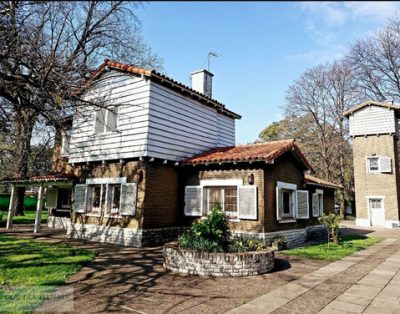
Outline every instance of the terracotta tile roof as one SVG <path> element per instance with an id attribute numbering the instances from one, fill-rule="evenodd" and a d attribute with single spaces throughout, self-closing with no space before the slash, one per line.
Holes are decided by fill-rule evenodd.
<path id="1" fill-rule="evenodd" d="M 242 117 L 240 115 L 234 112 L 227 109 L 225 105 L 181 83 L 174 80 L 173 79 L 155 71 L 146 69 L 132 65 L 125 64 L 111 60 L 105 60 L 103 64 L 99 66 L 99 68 L 93 72 L 89 80 L 86 82 L 85 87 L 89 86 L 90 82 L 91 82 L 101 75 L 107 68 L 111 68 L 135 74 L 143 75 L 158 83 L 174 90 L 184 95 L 187 95 L 200 102 L 208 106 L 216 108 L 220 113 L 236 119 L 240 119 Z"/>
<path id="2" fill-rule="evenodd" d="M 314 185 L 338 189 L 342 188 L 343 187 L 339 184 L 338 184 L 331 182 L 325 180 L 308 174 L 306 174 L 305 177 L 305 183 L 309 185 Z"/>
<path id="3" fill-rule="evenodd" d="M 55 174 L 51 174 L 39 176 L 35 176 L 24 178 L 20 177 L 8 178 L 1 181 L 3 183 L 24 183 L 45 182 L 54 182 L 63 181 L 76 180 L 79 178 L 76 176 L 71 174 L 57 173 L 53 173 Z"/>
<path id="4" fill-rule="evenodd" d="M 293 150 L 299 158 L 305 165 L 309 169 L 313 169 L 293 139 L 288 140 L 274 141 L 257 144 L 223 147 L 216 148 L 196 156 L 187 159 L 182 163 L 187 164 L 203 164 L 212 163 L 235 162 L 253 162 L 258 161 L 271 162 L 276 158 L 288 151 Z"/>
<path id="5" fill-rule="evenodd" d="M 364 102 L 359 105 L 352 108 L 344 112 L 343 115 L 347 117 L 348 116 L 354 112 L 355 112 L 367 106 L 371 106 L 371 105 L 375 106 L 382 107 L 395 110 L 400 110 L 400 105 L 395 104 L 390 102 L 381 102 L 370 100 Z"/>

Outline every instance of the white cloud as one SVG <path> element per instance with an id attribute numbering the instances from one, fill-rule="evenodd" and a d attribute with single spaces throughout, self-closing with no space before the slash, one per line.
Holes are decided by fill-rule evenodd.
<path id="1" fill-rule="evenodd" d="M 341 6 L 339 3 L 331 2 L 303 2 L 299 4 L 301 9 L 309 14 L 314 18 L 321 19 L 330 27 L 342 25 L 346 20 L 346 12 Z"/>
<path id="2" fill-rule="evenodd" d="M 379 2 L 344 2 L 343 5 L 346 10 L 348 10 L 351 19 L 365 18 L 386 19 L 397 13 L 400 9 L 400 2 L 395 2 L 381 1 Z"/>

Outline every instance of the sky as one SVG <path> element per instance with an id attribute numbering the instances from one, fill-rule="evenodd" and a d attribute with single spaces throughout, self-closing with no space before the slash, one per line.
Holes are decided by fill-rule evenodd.
<path id="1" fill-rule="evenodd" d="M 146 42 L 163 60 L 164 72 L 173 79 L 190 86 L 190 72 L 208 67 L 206 62 L 208 52 L 216 52 L 219 56 L 211 59 L 211 71 L 214 75 L 213 80 L 213 98 L 225 104 L 227 108 L 243 116 L 236 123 L 236 144 L 245 144 L 255 141 L 262 129 L 274 121 L 278 121 L 283 117 L 281 108 L 285 103 L 285 95 L 290 85 L 310 67 L 329 62 L 342 57 L 356 40 L 370 36 L 385 24 L 388 18 L 392 17 L 400 11 L 400 3 L 392 2 L 147 2 L 143 8 L 137 9 L 136 14 L 141 22 L 143 34 Z"/>

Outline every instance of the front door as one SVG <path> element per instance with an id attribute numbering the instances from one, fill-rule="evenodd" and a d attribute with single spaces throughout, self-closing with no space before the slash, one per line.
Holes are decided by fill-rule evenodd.
<path id="1" fill-rule="evenodd" d="M 378 227 L 384 227 L 385 223 L 385 213 L 383 201 L 383 198 L 370 198 L 369 201 L 369 207 L 371 223 L 371 226 Z"/>

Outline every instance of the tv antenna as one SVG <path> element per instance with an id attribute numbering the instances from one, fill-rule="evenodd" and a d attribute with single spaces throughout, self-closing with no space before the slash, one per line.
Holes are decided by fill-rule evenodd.
<path id="1" fill-rule="evenodd" d="M 219 55 L 215 52 L 208 52 L 208 57 L 207 55 L 208 61 L 208 71 L 210 71 L 210 65 L 211 57 L 219 57 Z"/>

